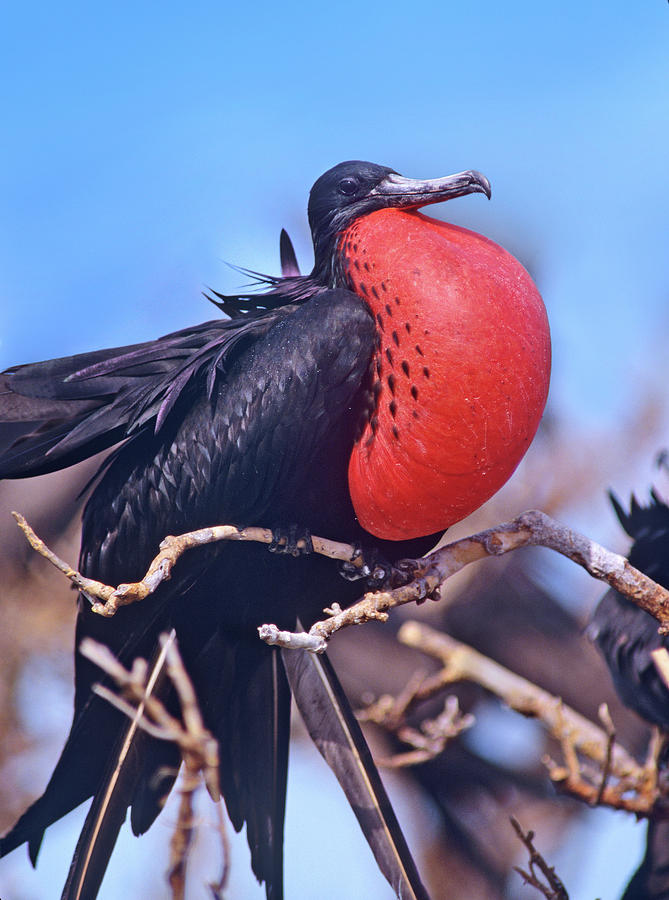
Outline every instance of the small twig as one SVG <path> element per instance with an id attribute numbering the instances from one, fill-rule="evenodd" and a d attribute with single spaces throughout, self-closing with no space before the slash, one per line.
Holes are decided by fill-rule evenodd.
<path id="1" fill-rule="evenodd" d="M 223 900 L 223 894 L 229 877 L 230 863 L 230 846 L 222 806 L 219 802 L 216 807 L 217 820 L 216 827 L 220 838 L 222 850 L 222 863 L 221 874 L 218 880 L 208 885 L 212 895 L 213 900 Z"/>
<path id="2" fill-rule="evenodd" d="M 548 865 L 541 854 L 537 851 L 534 845 L 534 831 L 529 831 L 525 833 L 517 820 L 511 816 L 510 821 L 517 835 L 529 853 L 529 873 L 516 866 L 514 868 L 526 883 L 537 889 L 548 900 L 569 900 L 568 894 L 563 884 L 557 875 L 554 868 Z M 535 869 L 538 869 L 545 881 L 541 881 Z"/>
<path id="3" fill-rule="evenodd" d="M 548 769 L 549 777 L 563 789 L 592 805 L 601 805 L 633 812 L 638 816 L 669 815 L 669 810 L 658 806 L 659 793 L 657 783 L 657 748 L 643 767 L 639 765 L 629 753 L 615 741 L 615 730 L 607 709 L 602 707 L 599 715 L 605 729 L 600 728 L 554 696 L 451 637 L 416 622 L 406 622 L 397 636 L 404 643 L 439 659 L 443 668 L 433 676 L 413 678 L 396 699 L 385 695 L 358 714 L 361 719 L 375 722 L 414 746 L 414 750 L 380 762 L 394 766 L 416 764 L 441 752 L 445 743 L 430 740 L 432 723 L 422 732 L 407 727 L 405 714 L 420 701 L 436 696 L 458 681 L 470 681 L 480 685 L 500 698 L 512 709 L 540 721 L 561 746 L 566 763 L 559 764 L 546 755 L 543 760 Z M 617 779 L 614 785 L 608 784 L 611 777 Z M 446 740 L 454 736 L 446 732 Z M 587 766 L 590 759 L 595 765 Z"/>
<path id="4" fill-rule="evenodd" d="M 662 680 L 665 686 L 669 690 L 669 653 L 665 647 L 660 647 L 650 652 L 656 669 Z"/>
<path id="5" fill-rule="evenodd" d="M 662 627 L 669 626 L 669 592 L 632 566 L 623 556 L 611 552 L 595 542 L 559 523 L 540 511 L 530 510 L 511 521 L 444 546 L 420 560 L 404 561 L 414 580 L 393 590 L 368 593 L 359 601 L 336 615 L 314 624 L 308 633 L 314 637 L 313 651 L 320 652 L 324 643 L 341 628 L 371 620 L 385 620 L 390 609 L 410 602 L 421 601 L 428 597 L 435 597 L 441 585 L 454 574 L 471 563 L 490 556 L 499 556 L 525 546 L 544 546 L 572 559 L 594 577 L 606 582 L 658 619 Z"/>
<path id="6" fill-rule="evenodd" d="M 318 652 L 323 652 L 327 645 L 325 641 L 314 637 L 308 633 L 304 632 L 292 632 L 281 630 L 275 625 L 270 624 L 261 626 L 257 629 L 260 639 L 269 645 L 277 645 L 285 648 L 296 649 L 303 649 Z"/>
<path id="7" fill-rule="evenodd" d="M 458 681 L 471 681 L 477 683 L 500 698 L 512 709 L 526 716 L 539 719 L 557 740 L 562 741 L 568 733 L 575 747 L 601 766 L 607 755 L 608 738 L 602 729 L 563 703 L 560 699 L 481 654 L 469 646 L 418 622 L 408 620 L 399 630 L 398 639 L 403 643 L 437 658 L 444 668 L 431 679 L 430 689 L 435 693 L 440 688 Z M 617 744 L 612 751 L 612 767 L 618 777 L 640 776 L 641 769 L 631 755 Z"/>
<path id="8" fill-rule="evenodd" d="M 651 730 L 651 735 L 646 755 L 645 767 L 653 769 L 657 773 L 658 762 L 660 758 L 663 748 L 667 739 L 666 733 L 657 726 L 653 726 Z"/>
<path id="9" fill-rule="evenodd" d="M 420 692 L 426 680 L 426 672 L 417 669 L 411 676 L 409 681 L 396 698 L 391 695 L 385 694 L 379 697 L 373 702 L 356 712 L 356 716 L 360 721 L 371 722 L 393 732 L 406 723 L 407 714 L 420 697 Z"/>
<path id="10" fill-rule="evenodd" d="M 457 697 L 450 695 L 445 699 L 443 712 L 434 719 L 427 719 L 421 722 L 419 730 L 409 725 L 407 718 L 410 709 L 419 701 L 427 679 L 424 672 L 417 671 L 412 676 L 409 682 L 396 698 L 389 695 L 383 695 L 374 702 L 356 712 L 356 717 L 361 721 L 374 723 L 395 735 L 403 742 L 412 746 L 413 750 L 377 759 L 378 764 L 387 768 L 399 768 L 420 764 L 436 757 L 444 750 L 448 742 L 473 725 L 474 719 L 473 715 L 461 713 Z"/>
<path id="11" fill-rule="evenodd" d="M 614 745 L 616 738 L 616 732 L 607 703 L 602 703 L 598 711 L 600 720 L 606 731 L 608 738 L 607 742 L 606 755 L 602 769 L 602 774 L 600 786 L 594 804 L 596 806 L 600 805 L 606 789 L 608 780 L 611 773 L 611 763 Z"/>
<path id="12" fill-rule="evenodd" d="M 106 602 L 114 594 L 114 588 L 92 579 L 87 578 L 81 574 L 49 549 L 45 543 L 39 538 L 23 516 L 14 510 L 12 515 L 32 548 L 51 563 L 62 573 L 81 591 L 88 596 L 95 596 Z"/>
<path id="13" fill-rule="evenodd" d="M 389 768 L 403 768 L 423 763 L 435 758 L 443 752 L 448 743 L 474 724 L 474 716 L 470 714 L 462 714 L 457 697 L 451 695 L 446 698 L 442 713 L 434 719 L 427 719 L 422 722 L 419 730 L 406 724 L 399 725 L 393 730 L 401 741 L 414 747 L 413 750 L 376 760 L 380 765 Z"/>
<path id="14" fill-rule="evenodd" d="M 476 683 L 502 699 L 508 706 L 526 716 L 537 718 L 561 744 L 566 764 L 557 764 L 549 756 L 543 757 L 551 779 L 574 796 L 591 804 L 597 803 L 645 816 L 658 813 L 657 773 L 650 772 L 649 765 L 641 767 L 628 752 L 613 740 L 610 728 L 603 730 L 552 695 L 479 653 L 472 648 L 417 622 L 406 622 L 400 630 L 398 637 L 404 643 L 440 659 L 443 669 L 428 679 L 415 691 L 414 696 L 424 698 L 432 696 L 454 682 L 464 680 Z M 578 754 L 594 762 L 598 769 L 586 779 Z M 614 787 L 608 783 L 610 775 L 618 779 Z"/>

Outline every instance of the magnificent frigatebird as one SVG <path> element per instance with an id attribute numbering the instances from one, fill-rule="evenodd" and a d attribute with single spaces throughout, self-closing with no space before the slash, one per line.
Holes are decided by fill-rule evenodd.
<path id="1" fill-rule="evenodd" d="M 601 651 L 608 666 L 617 692 L 624 703 L 644 719 L 666 732 L 669 728 L 669 692 L 653 661 L 652 652 L 662 647 L 669 648 L 669 639 L 658 632 L 659 625 L 656 619 L 611 588 L 603 596 L 595 611 L 588 632 Z M 625 511 L 613 494 L 611 499 L 621 525 L 633 541 L 629 554 L 631 564 L 663 586 L 669 589 L 669 506 L 652 490 L 650 502 L 644 506 L 632 495 L 629 513 Z M 669 828 L 665 819 L 650 819 L 648 829 L 645 857 L 626 889 L 623 900 L 658 900 L 669 896 Z M 665 767 L 667 758 L 665 752 L 662 759 Z"/>
<path id="2" fill-rule="evenodd" d="M 311 274 L 269 278 L 266 292 L 216 297 L 227 316 L 146 343 L 10 368 L 0 381 L 0 421 L 20 423 L 25 433 L 0 456 L 0 477 L 17 478 L 58 470 L 120 443 L 104 463 L 83 514 L 80 571 L 112 585 L 141 578 L 162 537 L 217 523 L 264 524 L 288 534 L 317 534 L 374 547 L 385 559 L 425 553 L 438 533 L 482 504 L 508 479 L 531 442 L 546 402 L 550 364 L 550 341 L 544 307 L 531 278 L 514 258 L 481 235 L 421 216 L 417 208 L 475 192 L 491 195 L 488 180 L 475 170 L 427 182 L 408 179 L 383 166 L 356 161 L 339 164 L 318 179 L 311 190 L 308 211 L 316 259 Z M 174 628 L 207 724 L 220 741 L 222 787 L 230 818 L 237 829 L 246 823 L 253 870 L 271 898 L 282 895 L 282 851 L 290 692 L 279 654 L 257 641 L 257 626 L 268 621 L 292 629 L 298 616 L 306 626 L 326 607 L 353 601 L 359 588 L 345 581 L 331 562 L 314 554 L 300 560 L 245 543 L 193 551 L 154 595 L 107 620 L 95 615 L 80 596 L 76 645 L 87 635 L 107 644 L 124 663 L 153 654 L 158 634 Z M 46 827 L 100 789 L 108 757 L 124 725 L 122 717 L 90 692 L 99 671 L 76 651 L 74 718 L 70 734 L 47 788 L 0 843 L 1 855 L 26 841 L 34 862 Z M 132 829 L 139 834 L 150 826 L 170 785 L 154 777 L 159 767 L 178 764 L 176 750 L 147 739 L 136 761 L 122 808 L 130 807 Z M 406 896 L 424 896 L 418 878 L 410 870 L 407 882 Z"/>

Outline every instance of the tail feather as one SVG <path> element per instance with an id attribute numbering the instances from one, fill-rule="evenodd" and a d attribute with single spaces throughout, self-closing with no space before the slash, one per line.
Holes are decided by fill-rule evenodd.
<path id="1" fill-rule="evenodd" d="M 105 757 L 100 748 L 112 745 L 118 728 L 121 714 L 112 710 L 112 715 L 99 716 L 97 707 L 88 716 L 75 722 L 60 757 L 45 791 L 26 811 L 7 834 L 0 839 L 0 857 L 5 856 L 23 843 L 28 842 L 30 860 L 35 865 L 45 830 L 52 824 L 78 806 L 94 794 L 98 786 Z M 95 726 L 89 729 L 90 720 Z M 103 701 L 98 700 L 100 707 Z"/>
<path id="2" fill-rule="evenodd" d="M 265 882 L 267 900 L 281 900 L 283 893 L 283 842 L 290 725 L 290 689 L 277 651 L 269 649 L 255 638 L 216 632 L 196 660 L 189 663 L 189 670 L 198 688 L 198 697 L 206 725 L 215 734 L 219 743 L 221 788 L 231 822 L 238 832 L 246 822 L 247 838 L 251 854 L 252 869 L 258 880 Z M 219 674 L 213 681 L 212 672 Z"/>
<path id="3" fill-rule="evenodd" d="M 282 229 L 280 235 L 280 255 L 281 269 L 283 277 L 292 277 L 300 275 L 300 269 L 292 242 L 286 230 Z"/>
<path id="4" fill-rule="evenodd" d="M 308 731 L 317 747 L 338 779 L 357 818 L 364 835 L 383 874 L 401 900 L 429 900 L 361 730 L 332 666 L 324 655 L 292 650 L 282 650 L 282 657 L 292 692 Z"/>

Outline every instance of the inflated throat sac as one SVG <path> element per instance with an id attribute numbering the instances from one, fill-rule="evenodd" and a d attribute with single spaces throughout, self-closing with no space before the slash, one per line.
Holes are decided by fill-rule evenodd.
<path id="1" fill-rule="evenodd" d="M 551 352 L 549 326 L 540 294 L 523 266 L 504 249 L 477 233 L 412 212 L 384 209 L 357 220 L 341 237 L 340 247 L 351 287 L 367 302 L 375 317 L 380 341 L 374 361 L 374 407 L 350 458 L 348 480 L 355 511 L 364 528 L 379 538 L 399 540 L 437 532 L 464 518 L 488 500 L 510 477 L 530 445 L 544 409 L 549 387 Z"/>

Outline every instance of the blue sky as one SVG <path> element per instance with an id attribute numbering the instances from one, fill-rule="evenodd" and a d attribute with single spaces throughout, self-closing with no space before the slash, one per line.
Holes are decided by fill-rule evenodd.
<path id="1" fill-rule="evenodd" d="M 298 4 L 259 4 L 251 11 L 231 5 L 121 4 L 104 12 L 87 4 L 36 5 L 7 13 L 0 65 L 4 93 L 0 183 L 3 205 L 0 238 L 0 365 L 152 336 L 212 316 L 198 294 L 205 284 L 233 290 L 241 281 L 222 261 L 275 271 L 278 230 L 289 227 L 306 267 L 311 257 L 304 213 L 309 186 L 322 171 L 344 158 L 368 158 L 420 178 L 476 166 L 492 179 L 494 202 L 465 198 L 436 214 L 477 228 L 528 258 L 549 306 L 555 342 L 554 402 L 583 418 L 616 416 L 622 371 L 667 321 L 666 212 L 669 196 L 666 156 L 668 139 L 667 3 L 589 3 L 437 4 L 421 0 L 411 5 L 344 3 L 312 12 Z"/>
<path id="2" fill-rule="evenodd" d="M 612 429 L 638 402 L 639 392 L 664 389 L 669 293 L 667 214 L 669 207 L 669 6 L 666 2 L 452 3 L 447 2 L 302 4 L 124 3 L 106 5 L 65 2 L 13 4 L 4 11 L 0 50 L 0 197 L 0 366 L 137 341 L 212 317 L 216 311 L 199 296 L 205 286 L 232 291 L 241 279 L 224 261 L 276 272 L 279 228 L 288 227 L 304 269 L 312 264 L 305 212 L 308 189 L 319 173 L 345 158 L 371 159 L 414 177 L 430 177 L 475 167 L 492 181 L 493 199 L 466 197 L 430 213 L 478 229 L 520 255 L 535 275 L 548 307 L 554 342 L 555 363 L 551 398 L 555 409 L 582 428 Z"/>

